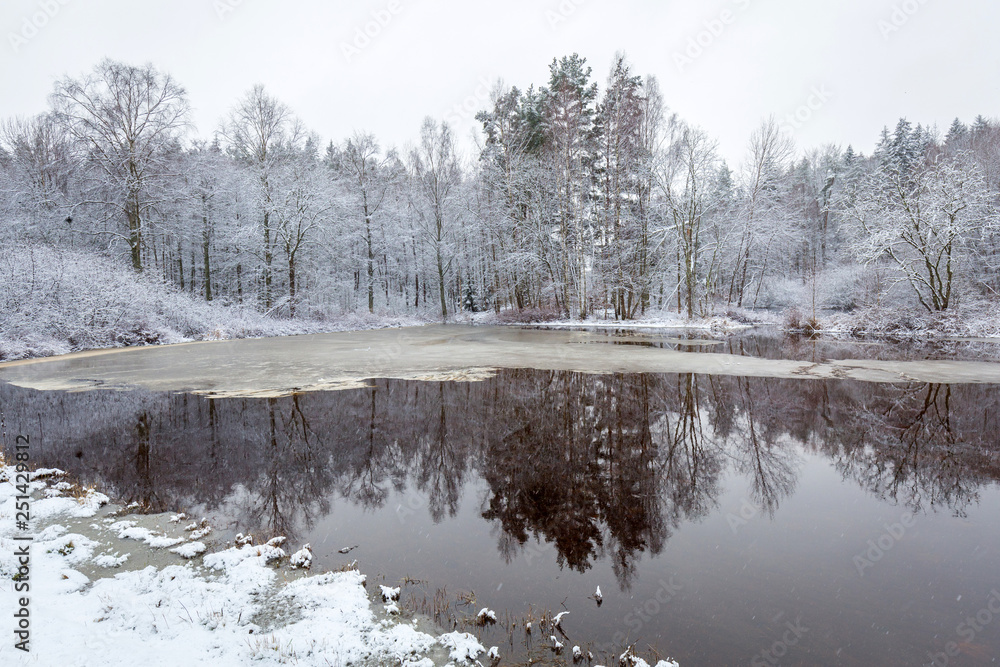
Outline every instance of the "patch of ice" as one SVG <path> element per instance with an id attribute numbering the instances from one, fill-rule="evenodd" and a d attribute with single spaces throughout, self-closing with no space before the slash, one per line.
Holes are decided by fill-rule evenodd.
<path id="1" fill-rule="evenodd" d="M 90 560 L 96 547 L 100 546 L 98 543 L 82 535 L 76 534 L 65 534 L 57 538 L 46 541 L 36 538 L 36 545 L 47 553 L 57 554 L 63 557 L 66 563 L 77 564 Z"/>
<path id="2" fill-rule="evenodd" d="M 99 567 L 111 569 L 115 569 L 118 568 L 128 560 L 130 554 L 126 554 L 119 556 L 117 552 L 113 555 L 109 553 L 100 554 L 93 559 L 93 563 Z"/>
<path id="3" fill-rule="evenodd" d="M 194 542 L 189 542 L 170 549 L 170 551 L 179 555 L 187 559 L 191 559 L 205 552 L 207 548 L 205 544 L 201 542 L 196 541 Z"/>
<path id="4" fill-rule="evenodd" d="M 190 539 L 195 540 L 199 540 L 207 535 L 212 532 L 211 526 L 204 526 L 206 527 L 191 532 Z"/>
<path id="5" fill-rule="evenodd" d="M 118 537 L 122 539 L 133 539 L 145 542 L 148 545 L 153 548 L 164 548 L 171 547 L 185 541 L 184 538 L 172 538 L 156 534 L 156 532 L 139 526 L 124 527 L 118 531 Z"/>
<path id="6" fill-rule="evenodd" d="M 257 546 L 247 545 L 240 547 L 232 547 L 223 551 L 211 554 L 205 557 L 204 564 L 212 569 L 229 571 L 233 570 L 248 560 L 262 566 L 286 556 L 286 552 L 280 548 L 263 545 Z"/>
<path id="7" fill-rule="evenodd" d="M 91 490 L 84 496 L 79 499 L 64 497 L 45 498 L 32 504 L 32 512 L 34 519 L 45 520 L 60 515 L 65 515 L 75 518 L 86 518 L 93 517 L 102 506 L 108 503 L 110 499 L 105 495 Z"/>
<path id="8" fill-rule="evenodd" d="M 66 533 L 68 530 L 65 526 L 58 524 L 53 524 L 44 528 L 35 535 L 35 541 L 45 541 L 52 540 Z"/>

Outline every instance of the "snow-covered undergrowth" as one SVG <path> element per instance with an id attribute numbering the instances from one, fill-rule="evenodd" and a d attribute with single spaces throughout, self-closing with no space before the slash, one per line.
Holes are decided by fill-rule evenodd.
<path id="1" fill-rule="evenodd" d="M 558 328 L 577 327 L 655 329 L 686 329 L 724 334 L 741 331 L 760 325 L 778 323 L 779 317 L 768 311 L 756 311 L 739 308 L 720 308 L 714 313 L 690 318 L 673 310 L 651 312 L 631 320 L 617 320 L 611 316 L 605 317 L 603 313 L 596 313 L 584 319 L 564 319 L 545 312 L 534 310 L 516 311 L 512 310 L 502 311 L 499 315 L 494 313 L 479 313 L 463 318 L 470 323 L 486 325 L 517 324 Z"/>
<path id="2" fill-rule="evenodd" d="M 135 273 L 93 253 L 37 247 L 5 249 L 0 261 L 0 361 L 53 355 L 88 349 L 182 342 L 192 340 L 262 337 L 421 324 L 417 318 L 358 314 L 347 314 L 323 321 L 279 319 L 268 317 L 250 308 L 210 303 L 198 297 Z"/>
<path id="3" fill-rule="evenodd" d="M 0 643 L 0 664 L 5 665 L 273 665 L 397 665 L 472 664 L 485 650 L 471 634 L 455 632 L 434 637 L 399 619 L 379 618 L 367 594 L 364 575 L 352 570 L 298 577 L 285 566 L 286 552 L 278 546 L 249 544 L 219 550 L 196 562 L 163 553 L 177 540 L 138 525 L 136 521 L 108 515 L 107 497 L 92 490 L 66 497 L 72 486 L 59 480 L 60 472 L 31 473 L 31 532 L 16 526 L 17 476 L 14 466 L 0 465 L 0 577 L 3 581 L 0 614 L 8 626 L 3 632 L 11 636 L 22 596 L 29 599 L 30 626 L 29 653 L 16 649 L 13 640 Z M 138 560 L 140 551 L 162 554 L 171 564 L 102 573 L 99 568 L 117 568 L 129 560 L 116 552 L 124 542 Z M 14 538 L 33 535 L 27 565 L 15 552 L 27 543 Z"/>
<path id="4" fill-rule="evenodd" d="M 987 308 L 971 305 L 942 312 L 934 313 L 913 309 L 872 307 L 849 312 L 832 314 L 820 318 L 822 332 L 845 334 L 854 337 L 870 337 L 920 341 L 944 338 L 967 337 L 1000 338 L 1000 319 Z"/>

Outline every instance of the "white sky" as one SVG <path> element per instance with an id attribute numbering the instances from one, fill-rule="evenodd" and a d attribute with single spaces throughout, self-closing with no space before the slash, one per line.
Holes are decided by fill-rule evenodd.
<path id="1" fill-rule="evenodd" d="M 1000 4 L 993 0 L 762 0 L 655 1 L 651 0 L 357 0 L 147 0 L 3 0 L 0 12 L 0 118 L 42 111 L 54 80 L 65 74 L 80 75 L 105 56 L 138 64 L 151 62 L 187 87 L 199 135 L 208 137 L 241 94 L 255 83 L 262 83 L 326 140 L 341 140 L 356 129 L 374 132 L 384 145 L 414 141 L 424 115 L 460 117 L 459 136 L 471 137 L 475 114 L 453 111 L 471 96 L 476 108 L 486 107 L 484 82 L 501 77 L 511 86 L 545 85 L 551 58 L 578 52 L 594 67 L 594 79 L 603 87 L 614 52 L 624 49 L 638 74 L 656 74 L 669 107 L 719 140 L 720 152 L 734 167 L 741 161 L 749 135 L 761 119 L 772 113 L 782 119 L 809 101 L 813 87 L 830 93 L 793 133 L 801 149 L 832 142 L 870 152 L 883 125 L 893 125 L 900 116 L 945 130 L 956 115 L 969 123 L 976 115 L 1000 116 Z M 341 50 L 379 10 L 392 17 L 361 52 L 348 59 Z M 675 60 L 701 32 L 703 53 L 681 69 Z M 729 22 L 713 36 L 706 26 L 726 12 Z M 32 17 L 44 24 L 32 37 Z"/>

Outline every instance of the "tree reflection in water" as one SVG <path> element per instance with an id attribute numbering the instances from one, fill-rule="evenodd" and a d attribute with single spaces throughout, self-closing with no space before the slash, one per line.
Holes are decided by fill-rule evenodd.
<path id="1" fill-rule="evenodd" d="M 858 410 L 852 438 L 841 440 L 839 451 L 829 450 L 842 473 L 878 495 L 906 505 L 916 511 L 946 508 L 958 516 L 965 516 L 968 507 L 978 502 L 980 488 L 1000 478 L 1000 450 L 997 446 L 997 402 L 995 389 L 975 391 L 969 387 L 930 384 L 891 387 Z"/>
<path id="2" fill-rule="evenodd" d="M 978 500 L 980 487 L 1000 479 L 1000 453 L 993 442 L 999 426 L 996 388 L 979 385 L 882 385 L 851 382 L 684 375 L 598 375 L 512 369 L 476 383 L 374 381 L 371 388 L 263 399 L 219 399 L 140 392 L 40 392 L 2 385 L 0 395 L 8 432 L 37 433 L 36 464 L 60 467 L 153 510 L 202 505 L 210 510 L 224 508 L 244 529 L 291 536 L 311 529 L 341 497 L 370 509 L 382 507 L 391 493 L 413 488 L 422 494 L 435 523 L 456 515 L 465 485 L 480 477 L 489 487 L 480 514 L 494 526 L 500 555 L 510 562 L 534 539 L 554 544 L 560 566 L 584 572 L 600 559 L 609 559 L 622 587 L 630 587 L 640 557 L 660 553 L 680 524 L 701 519 L 716 509 L 723 475 L 730 470 L 746 478 L 752 502 L 769 515 L 795 490 L 799 460 L 804 451 L 828 456 L 845 477 L 878 495 L 924 512 L 945 508 L 959 515 Z"/>

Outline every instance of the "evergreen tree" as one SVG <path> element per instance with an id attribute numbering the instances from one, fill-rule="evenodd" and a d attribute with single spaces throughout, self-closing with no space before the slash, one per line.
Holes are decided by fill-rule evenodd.
<path id="1" fill-rule="evenodd" d="M 565 314 L 586 317 L 589 310 L 588 289 L 588 267 L 591 263 L 593 234 L 588 219 L 592 162 L 594 154 L 594 131 L 595 103 L 598 95 L 597 84 L 590 82 L 591 70 L 585 59 L 575 54 L 555 60 L 550 64 L 549 86 L 541 90 L 546 134 L 546 154 L 555 183 L 557 210 L 556 230 L 561 248 L 559 260 L 561 301 L 559 305 Z"/>

